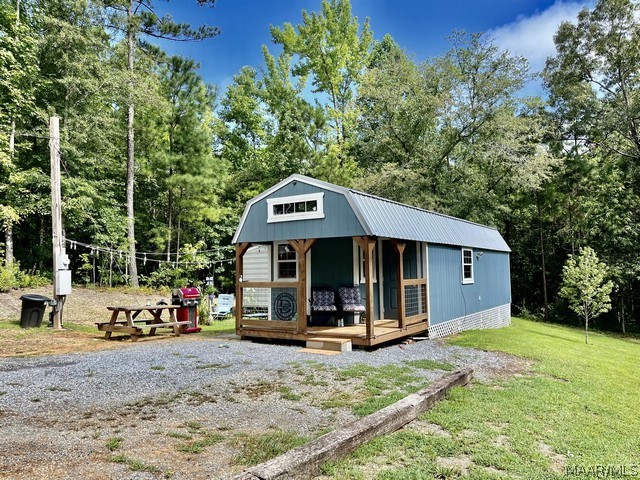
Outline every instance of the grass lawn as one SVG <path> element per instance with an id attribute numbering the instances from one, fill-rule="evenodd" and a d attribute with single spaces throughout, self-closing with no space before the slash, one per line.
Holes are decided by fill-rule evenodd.
<path id="1" fill-rule="evenodd" d="M 211 320 L 209 324 L 200 323 L 199 325 L 202 329 L 202 335 L 209 337 L 215 337 L 222 334 L 235 334 L 235 318 L 230 316 L 222 320 Z"/>
<path id="2" fill-rule="evenodd" d="M 476 381 L 469 387 L 456 389 L 442 402 L 421 417 L 417 424 L 370 442 L 342 461 L 324 466 L 325 473 L 337 478 L 421 479 L 426 478 L 475 478 L 479 479 L 510 478 L 537 479 L 568 478 L 630 478 L 640 475 L 640 416 L 637 409 L 640 398 L 640 341 L 594 333 L 590 335 L 590 345 L 584 345 L 584 331 L 560 326 L 514 319 L 511 328 L 466 332 L 448 341 L 457 345 L 506 352 L 533 360 L 531 373 L 487 384 Z"/>

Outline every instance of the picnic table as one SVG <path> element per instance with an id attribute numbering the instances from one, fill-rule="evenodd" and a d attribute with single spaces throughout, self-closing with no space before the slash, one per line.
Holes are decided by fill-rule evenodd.
<path id="1" fill-rule="evenodd" d="M 112 312 L 110 321 L 106 322 L 97 322 L 96 324 L 99 330 L 105 332 L 105 339 L 110 339 L 113 332 L 130 334 L 132 341 L 137 341 L 142 334 L 144 329 L 149 329 L 149 335 L 154 336 L 157 328 L 170 328 L 175 336 L 180 336 L 180 327 L 189 323 L 189 321 L 177 321 L 175 311 L 182 307 L 179 305 L 146 305 L 144 306 L 108 306 L 107 309 Z M 138 316 L 144 312 L 149 312 L 153 318 L 145 318 L 139 319 Z M 168 312 L 169 319 L 166 321 L 161 317 L 164 311 Z M 119 315 L 124 314 L 124 319 Z"/>

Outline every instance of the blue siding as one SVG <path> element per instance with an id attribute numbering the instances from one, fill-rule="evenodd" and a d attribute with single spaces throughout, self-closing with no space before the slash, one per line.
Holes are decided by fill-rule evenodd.
<path id="1" fill-rule="evenodd" d="M 477 249 L 473 249 L 474 275 L 474 284 L 462 285 L 461 249 L 457 247 L 429 244 L 428 249 L 428 264 L 430 288 L 430 323 L 435 324 L 510 303 L 511 299 L 510 288 L 509 253 Z M 479 259 L 475 255 L 482 251 L 482 255 Z"/>
<path id="2" fill-rule="evenodd" d="M 346 199 L 344 195 L 323 189 L 301 182 L 291 183 L 286 185 L 254 204 L 250 209 L 243 227 L 236 242 L 264 242 L 293 239 L 348 237 L 365 235 L 365 232 Z M 319 219 L 267 223 L 267 199 L 313 193 L 324 192 L 324 210 L 325 218 Z"/>

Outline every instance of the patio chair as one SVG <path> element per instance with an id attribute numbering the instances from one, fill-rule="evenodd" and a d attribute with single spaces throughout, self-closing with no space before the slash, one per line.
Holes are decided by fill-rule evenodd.
<path id="1" fill-rule="evenodd" d="M 232 309 L 234 301 L 234 294 L 220 294 L 218 297 L 218 304 L 211 313 L 211 318 L 214 320 L 221 320 L 225 318 L 231 314 Z"/>
<path id="2" fill-rule="evenodd" d="M 312 290 L 311 309 L 311 316 L 310 323 L 314 324 L 314 313 L 322 313 L 328 315 L 329 317 L 333 314 L 337 313 L 337 308 L 335 304 L 335 293 L 331 290 Z"/>
<path id="3" fill-rule="evenodd" d="M 360 292 L 360 288 L 356 285 L 348 287 L 340 287 L 338 291 L 342 312 L 347 313 L 351 313 L 353 316 L 354 325 L 356 322 L 356 315 L 358 315 L 358 323 L 360 323 L 362 314 L 366 312 L 366 308 L 362 304 Z"/>

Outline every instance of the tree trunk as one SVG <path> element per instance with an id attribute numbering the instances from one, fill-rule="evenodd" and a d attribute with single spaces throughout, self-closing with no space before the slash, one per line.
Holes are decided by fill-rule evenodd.
<path id="1" fill-rule="evenodd" d="M 549 321 L 548 302 L 547 282 L 546 273 L 546 262 L 544 246 L 544 238 L 543 234 L 542 221 L 540 200 L 538 195 L 536 195 L 539 226 L 540 247 L 541 255 L 542 278 L 543 286 L 544 308 L 544 317 L 545 321 Z"/>
<path id="2" fill-rule="evenodd" d="M 621 298 L 620 314 L 621 318 L 621 329 L 623 334 L 626 334 L 625 317 L 624 295 L 622 295 Z"/>
<path id="3" fill-rule="evenodd" d="M 14 263 L 13 235 L 12 222 L 10 219 L 7 223 L 5 233 L 5 264 L 8 265 Z M 12 117 L 11 124 L 9 143 L 9 150 L 11 161 L 13 161 L 15 149 L 15 121 Z M 19 12 L 19 6 L 18 9 Z"/>
<path id="4" fill-rule="evenodd" d="M 178 264 L 180 256 L 179 252 L 180 250 L 180 242 L 181 224 L 181 220 L 179 215 L 178 214 L 177 225 L 177 232 L 176 253 L 176 269 L 178 266 Z"/>
<path id="5" fill-rule="evenodd" d="M 168 219 L 167 223 L 168 228 L 167 251 L 167 255 L 166 259 L 168 263 L 170 260 L 171 251 L 172 231 L 173 227 L 172 223 L 173 219 L 172 217 L 173 201 L 173 194 L 172 189 L 169 189 L 168 196 Z"/>
<path id="6" fill-rule="evenodd" d="M 585 344 L 588 344 L 588 333 L 589 317 L 588 310 L 585 302 L 583 302 L 583 307 L 585 319 Z"/>
<path id="7" fill-rule="evenodd" d="M 13 235 L 12 222 L 8 221 L 6 226 L 5 235 L 5 264 L 8 265 L 13 264 L 14 260 Z"/>
<path id="8" fill-rule="evenodd" d="M 131 281 L 131 285 L 136 288 L 139 286 L 138 280 L 136 259 L 135 230 L 134 197 L 134 183 L 135 179 L 134 160 L 134 104 L 133 99 L 134 77 L 134 46 L 135 48 L 133 25 L 133 6 L 131 0 L 128 5 L 127 16 L 128 58 L 129 76 L 129 91 L 127 153 L 127 167 L 126 190 L 127 214 L 127 232 L 129 252 L 129 266 Z"/>

